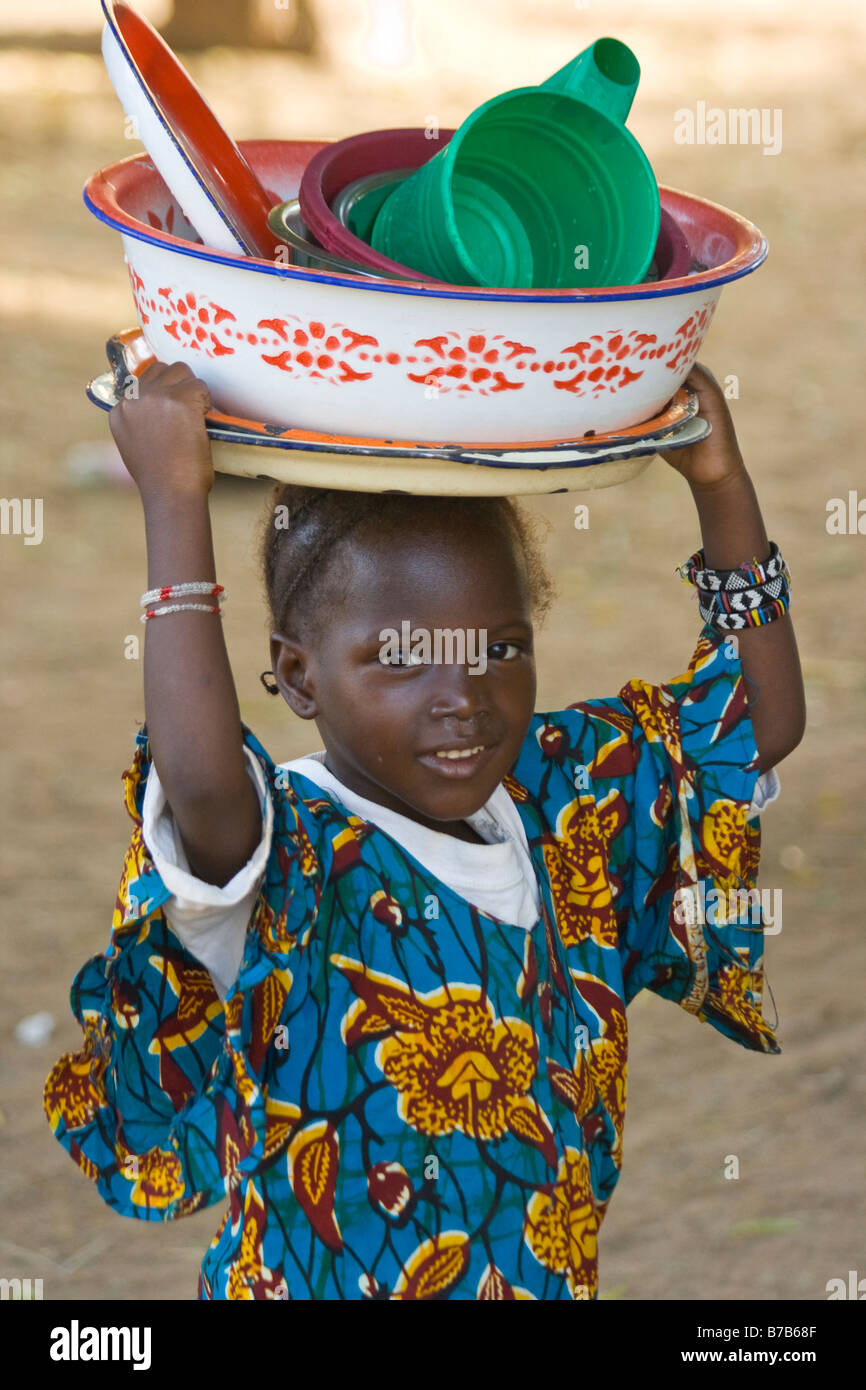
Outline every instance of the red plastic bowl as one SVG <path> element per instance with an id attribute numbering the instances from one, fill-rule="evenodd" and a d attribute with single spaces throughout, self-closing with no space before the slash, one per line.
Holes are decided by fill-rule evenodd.
<path id="1" fill-rule="evenodd" d="M 406 279 L 427 283 L 441 282 L 381 255 L 350 231 L 332 212 L 330 204 L 341 190 L 355 180 L 377 172 L 419 167 L 447 143 L 455 132 L 449 129 L 440 131 L 438 140 L 427 139 L 425 129 L 399 128 L 361 133 L 327 145 L 313 157 L 302 175 L 299 192 L 302 217 L 311 234 L 327 249 L 365 266 L 402 275 Z"/>
<path id="2" fill-rule="evenodd" d="M 660 227 L 654 256 L 654 260 L 659 280 L 666 280 L 678 278 L 688 275 L 692 262 L 692 253 L 687 237 L 670 212 L 663 205 L 660 210 Z"/>

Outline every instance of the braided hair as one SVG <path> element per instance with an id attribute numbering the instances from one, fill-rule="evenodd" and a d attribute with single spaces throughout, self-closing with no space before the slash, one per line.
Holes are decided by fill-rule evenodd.
<path id="1" fill-rule="evenodd" d="M 289 484 L 276 486 L 262 522 L 261 543 L 264 582 L 274 631 L 297 637 L 309 630 L 318 604 L 338 578 L 341 558 L 345 558 L 344 541 L 360 532 L 387 537 L 421 525 L 427 530 L 445 526 L 452 533 L 458 528 L 492 528 L 501 532 L 524 561 L 534 617 L 540 623 L 551 605 L 554 589 L 544 563 L 537 534 L 537 518 L 529 518 L 512 499 L 431 497 L 396 493 L 362 493 Z M 263 681 L 272 694 L 277 690 L 264 679 L 272 673 L 263 673 Z"/>

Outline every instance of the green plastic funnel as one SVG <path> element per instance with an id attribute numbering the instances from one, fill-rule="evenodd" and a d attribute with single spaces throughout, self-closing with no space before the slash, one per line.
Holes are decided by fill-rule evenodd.
<path id="1" fill-rule="evenodd" d="M 508 91 L 482 105 L 460 126 L 448 144 L 386 196 L 368 236 L 374 250 L 415 269 L 453 283 L 515 288 L 603 286 L 640 283 L 649 268 L 659 231 L 660 207 L 656 180 L 645 154 L 624 125 L 639 81 L 640 67 L 630 48 L 608 36 L 596 41 L 541 85 Z"/>

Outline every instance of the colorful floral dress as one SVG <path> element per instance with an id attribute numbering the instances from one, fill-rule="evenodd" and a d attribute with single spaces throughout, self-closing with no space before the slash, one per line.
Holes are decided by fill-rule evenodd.
<path id="1" fill-rule="evenodd" d="M 207 972 L 170 931 L 161 907 L 168 895 L 141 840 L 140 815 L 151 754 L 144 730 L 125 781 L 127 807 L 136 824 L 123 870 L 109 948 L 83 966 L 72 986 L 72 1007 L 86 1035 L 82 1051 L 59 1059 L 45 1085 L 45 1105 L 53 1131 L 107 1202 L 125 1216 L 163 1222 L 228 1199 L 228 1209 L 203 1263 L 198 1296 L 205 1299 L 585 1299 L 597 1296 L 597 1234 L 620 1171 L 626 1087 L 626 1004 L 645 986 L 670 999 L 746 1048 L 780 1050 L 761 1014 L 761 913 L 704 912 L 707 890 L 753 889 L 759 854 L 759 822 L 748 818 L 758 775 L 757 754 L 735 647 L 704 630 L 688 671 L 665 686 L 631 680 L 617 696 L 534 716 L 518 760 L 504 783 L 523 820 L 541 892 L 541 916 L 529 931 L 491 917 L 457 895 L 377 827 L 352 814 L 302 775 L 280 773 L 250 732 L 243 733 L 267 775 L 274 812 L 274 842 L 234 988 L 223 1005 Z"/>

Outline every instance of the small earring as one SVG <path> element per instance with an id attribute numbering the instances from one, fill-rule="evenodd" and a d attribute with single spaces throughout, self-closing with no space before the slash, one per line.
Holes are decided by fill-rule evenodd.
<path id="1" fill-rule="evenodd" d="M 261 673 L 260 678 L 261 683 L 270 695 L 276 695 L 280 692 L 272 670 L 268 670 Z"/>

